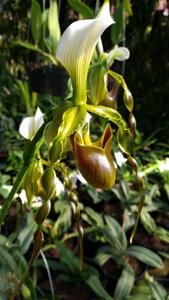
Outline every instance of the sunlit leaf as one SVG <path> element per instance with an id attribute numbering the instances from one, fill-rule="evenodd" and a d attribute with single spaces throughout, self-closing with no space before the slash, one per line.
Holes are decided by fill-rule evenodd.
<path id="1" fill-rule="evenodd" d="M 31 32 L 34 40 L 37 45 L 42 34 L 42 15 L 40 5 L 37 0 L 32 0 L 31 15 Z"/>
<path id="2" fill-rule="evenodd" d="M 126 124 L 120 113 L 115 110 L 115 109 L 103 106 L 98 105 L 98 106 L 91 105 L 87 105 L 87 110 L 90 112 L 95 114 L 99 116 L 107 119 L 116 124 L 118 127 L 123 128 L 127 125 Z"/>
<path id="3" fill-rule="evenodd" d="M 114 15 L 115 24 L 111 27 L 111 39 L 114 45 L 116 45 L 122 40 L 123 28 L 123 4 L 121 3 L 118 7 Z"/>
<path id="4" fill-rule="evenodd" d="M 122 300 L 126 299 L 126 298 L 130 293 L 132 289 L 134 282 L 135 278 L 133 268 L 128 265 L 126 265 L 122 272 L 122 273 L 119 279 L 118 280 L 114 293 L 114 299 L 118 300 Z"/>
<path id="5" fill-rule="evenodd" d="M 129 246 L 127 250 L 127 254 L 136 258 L 146 264 L 150 266 L 155 267 L 162 268 L 163 266 L 163 262 L 159 255 L 156 254 L 156 253 L 149 249 L 141 246 L 137 246 L 133 245 L 134 246 Z"/>
<path id="6" fill-rule="evenodd" d="M 105 220 L 107 224 L 107 225 L 109 228 L 112 235 L 115 240 L 118 239 L 118 240 L 121 244 L 121 246 L 125 251 L 125 249 L 127 246 L 127 241 L 126 236 L 124 231 L 120 225 L 116 220 L 111 217 L 107 215 L 106 217 L 105 215 Z"/>
<path id="7" fill-rule="evenodd" d="M 123 5 L 125 12 L 128 12 L 126 13 L 130 16 L 134 15 L 133 14 L 132 8 L 130 0 L 123 0 Z"/>
<path id="8" fill-rule="evenodd" d="M 151 280 L 153 281 L 149 281 L 148 284 L 150 288 L 150 290 L 152 294 L 154 300 L 163 300 L 167 299 L 166 296 L 167 298 L 167 293 L 163 286 L 159 283 L 157 281 Z"/>
<path id="9" fill-rule="evenodd" d="M 102 285 L 98 277 L 99 276 L 93 275 L 92 275 L 87 279 L 86 280 L 87 285 L 89 285 L 94 292 L 102 299 L 110 300 L 114 300 L 113 299 L 107 292 Z"/>
<path id="10" fill-rule="evenodd" d="M 49 8 L 48 20 L 48 24 L 50 39 L 51 49 L 54 56 L 55 54 L 58 42 L 60 38 L 61 34 L 59 22 L 58 11 L 57 3 L 56 0 L 52 0 L 51 4 Z"/>
<path id="11" fill-rule="evenodd" d="M 93 10 L 86 4 L 77 0 L 68 0 L 68 4 L 79 14 L 85 19 L 91 19 L 95 17 L 95 14 Z"/>

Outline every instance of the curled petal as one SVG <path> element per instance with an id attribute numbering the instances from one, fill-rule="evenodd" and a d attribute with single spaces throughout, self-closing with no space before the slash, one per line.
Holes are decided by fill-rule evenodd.
<path id="1" fill-rule="evenodd" d="M 130 57 L 130 53 L 128 49 L 129 48 L 123 47 L 120 47 L 116 48 L 109 52 L 107 60 L 108 67 L 110 67 L 114 61 L 115 59 L 119 61 L 123 61 L 128 59 Z"/>

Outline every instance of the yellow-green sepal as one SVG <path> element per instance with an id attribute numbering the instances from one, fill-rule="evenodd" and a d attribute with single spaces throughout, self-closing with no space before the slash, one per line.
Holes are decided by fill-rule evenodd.
<path id="1" fill-rule="evenodd" d="M 91 105 L 87 105 L 87 111 L 95 114 L 99 116 L 107 119 L 115 124 L 120 128 L 126 128 L 126 123 L 124 119 L 122 118 L 121 114 L 114 109 L 112 108 L 99 105 L 97 106 Z"/>
<path id="2" fill-rule="evenodd" d="M 47 123 L 45 127 L 43 136 L 44 138 L 45 143 L 47 146 L 48 148 L 50 145 L 52 141 L 53 143 L 54 138 L 57 136 L 59 127 L 61 125 L 62 121 L 62 119 L 64 112 L 70 108 L 71 103 L 67 101 L 63 103 L 62 103 L 56 107 L 54 111 L 53 112 L 53 116 L 52 120 Z"/>
<path id="3" fill-rule="evenodd" d="M 30 165 L 26 174 L 24 182 L 24 186 L 25 190 L 29 205 L 31 206 L 34 195 L 35 196 L 39 195 L 39 194 L 41 191 L 40 179 L 43 173 L 43 169 L 42 164 L 40 160 L 34 160 Z"/>
<path id="4" fill-rule="evenodd" d="M 107 62 L 107 55 L 105 58 L 105 53 L 103 53 L 102 56 L 97 64 L 93 66 L 92 67 L 89 72 L 88 78 L 88 82 L 89 98 L 90 103 L 96 105 L 107 96 L 108 92 L 107 87 L 107 66 L 106 68 Z"/>
<path id="5" fill-rule="evenodd" d="M 86 115 L 86 106 L 84 105 L 78 105 L 80 106 L 75 106 L 70 108 L 66 111 L 64 113 L 62 119 L 62 123 L 61 123 L 59 128 L 58 129 L 58 133 L 56 137 L 53 141 L 50 146 L 49 153 L 49 159 L 52 164 L 62 159 L 62 154 L 67 150 L 68 140 L 69 136 L 79 129 L 81 128 L 81 127 L 84 123 Z"/>
<path id="6" fill-rule="evenodd" d="M 51 167 L 45 170 L 42 177 L 41 178 L 41 183 L 43 190 L 41 195 L 44 200 L 49 200 L 54 198 L 56 194 L 56 175 L 55 170 Z"/>

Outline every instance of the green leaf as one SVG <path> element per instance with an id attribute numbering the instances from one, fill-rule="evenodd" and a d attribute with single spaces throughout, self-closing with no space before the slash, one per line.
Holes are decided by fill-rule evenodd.
<path id="1" fill-rule="evenodd" d="M 49 8 L 48 20 L 48 24 L 50 39 L 51 48 L 53 55 L 55 55 L 58 42 L 60 40 L 61 34 L 59 20 L 58 13 L 58 9 L 56 0 L 52 0 L 51 4 Z"/>
<path id="2" fill-rule="evenodd" d="M 18 272 L 18 266 L 15 260 L 11 254 L 10 254 L 8 249 L 4 246 L 0 246 L 0 258 L 1 256 L 0 260 L 2 260 L 3 259 L 12 271 L 12 272 L 18 276 L 19 275 Z"/>
<path id="3" fill-rule="evenodd" d="M 34 51 L 41 54 L 43 56 L 49 59 L 53 64 L 57 64 L 57 60 L 56 60 L 55 56 L 52 55 L 43 51 L 38 47 L 37 46 L 27 42 L 18 41 L 14 43 L 13 42 L 12 46 L 20 46 L 32 51 Z"/>
<path id="4" fill-rule="evenodd" d="M 85 210 L 86 212 L 93 221 L 95 221 L 95 223 L 96 223 L 98 227 L 103 227 L 104 225 L 103 219 L 101 215 L 93 210 L 92 208 L 88 207 L 86 207 Z"/>
<path id="5" fill-rule="evenodd" d="M 95 17 L 95 13 L 94 12 L 87 4 L 80 2 L 77 0 L 68 0 L 68 4 L 79 14 L 85 19 L 91 19 Z"/>
<path id="6" fill-rule="evenodd" d="M 126 124 L 120 113 L 115 110 L 115 109 L 103 106 L 101 106 L 87 105 L 87 110 L 90 112 L 95 114 L 99 116 L 107 119 L 111 121 L 116 124 L 119 128 L 125 128 L 126 126 Z"/>
<path id="7" fill-rule="evenodd" d="M 85 280 L 88 286 L 92 287 L 91 288 L 96 294 L 97 295 L 102 299 L 109 300 L 113 300 L 113 299 L 107 292 L 102 285 L 100 281 L 98 276 L 96 275 L 91 275 L 90 277 Z"/>
<path id="8" fill-rule="evenodd" d="M 31 29 L 32 37 L 37 45 L 42 35 L 42 15 L 40 5 L 37 0 L 32 0 L 31 15 Z"/>
<path id="9" fill-rule="evenodd" d="M 54 236 L 58 236 L 61 232 L 61 234 L 66 231 L 70 228 L 72 216 L 72 212 L 71 208 L 70 203 L 66 202 L 68 201 L 63 201 L 63 199 L 59 200 L 55 203 L 54 208 L 55 212 L 59 215 L 52 229 L 52 235 Z"/>
<path id="10" fill-rule="evenodd" d="M 96 260 L 100 266 L 103 266 L 108 260 L 112 258 L 112 255 L 107 253 L 101 251 L 103 250 L 99 249 L 99 252 L 96 257 Z M 109 251 L 113 250 L 111 249 L 113 248 L 109 248 Z"/>
<path id="11" fill-rule="evenodd" d="M 18 84 L 21 94 L 23 103 L 27 111 L 27 114 L 31 114 L 32 113 L 31 108 L 31 99 L 29 87 L 28 82 L 19 80 L 18 81 L 17 80 Z"/>
<path id="12" fill-rule="evenodd" d="M 20 46 L 28 49 L 34 51 L 40 52 L 43 51 L 39 48 L 38 47 L 38 46 L 32 44 L 32 43 L 20 41 L 17 41 L 15 42 L 11 45 L 15 47 L 16 46 Z"/>
<path id="13" fill-rule="evenodd" d="M 37 225 L 32 215 L 28 215 L 27 226 L 23 227 L 23 228 L 20 232 L 18 236 L 18 240 L 22 255 L 23 254 L 25 254 L 30 246 L 31 243 L 33 239 L 33 236 L 37 228 Z"/>
<path id="14" fill-rule="evenodd" d="M 163 262 L 159 255 L 158 255 L 154 252 L 153 251 L 141 246 L 129 246 L 126 253 L 127 254 L 136 258 L 146 264 L 150 266 L 159 268 L 163 268 Z"/>
<path id="15" fill-rule="evenodd" d="M 107 215 L 106 217 L 105 215 L 105 220 L 109 229 L 110 229 L 110 232 L 114 240 L 118 239 L 119 243 L 121 244 L 121 248 L 125 251 L 125 250 L 127 246 L 127 241 L 126 236 L 124 230 L 123 231 L 120 225 L 116 220 L 111 217 Z"/>
<path id="16" fill-rule="evenodd" d="M 123 4 L 120 4 L 115 13 L 114 16 L 113 16 L 116 23 L 112 25 L 111 30 L 111 39 L 114 45 L 116 45 L 122 40 L 123 30 Z"/>
<path id="17" fill-rule="evenodd" d="M 68 250 L 64 244 L 57 240 L 55 240 L 55 244 L 58 250 L 59 250 L 60 256 L 61 261 L 66 264 L 66 265 L 72 273 L 76 273 L 75 274 L 80 271 L 80 267 L 78 259 L 76 258 L 72 252 Z"/>
<path id="18" fill-rule="evenodd" d="M 122 273 L 118 281 L 114 292 L 114 296 L 115 300 L 122 300 L 126 299 L 126 298 L 130 293 L 132 289 L 134 282 L 135 277 L 134 276 L 134 272 L 132 268 L 128 265 L 126 265 L 122 272 Z"/>
<path id="19" fill-rule="evenodd" d="M 147 300 L 153 300 L 150 294 L 150 289 L 146 280 L 144 279 L 146 278 L 142 278 L 137 284 L 135 284 L 132 290 L 132 295 L 128 297 L 127 296 L 127 300 L 144 300 L 142 299 Z"/>
<path id="20" fill-rule="evenodd" d="M 156 281 L 149 281 L 148 284 L 149 286 L 154 300 L 166 300 L 167 294 L 167 293 L 161 284 L 160 284 Z"/>
<path id="21" fill-rule="evenodd" d="M 123 3 L 123 7 L 126 13 L 130 16 L 134 15 L 133 14 L 132 7 L 130 1 L 131 0 L 124 0 Z"/>

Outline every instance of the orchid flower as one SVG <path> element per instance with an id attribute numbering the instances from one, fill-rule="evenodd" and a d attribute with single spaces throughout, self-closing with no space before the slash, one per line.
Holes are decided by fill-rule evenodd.
<path id="1" fill-rule="evenodd" d="M 32 140 L 38 130 L 44 122 L 43 114 L 40 109 L 39 107 L 38 107 L 35 113 L 35 116 L 32 116 L 24 118 L 21 123 L 19 127 L 19 133 L 25 138 L 29 140 Z"/>
<path id="2" fill-rule="evenodd" d="M 94 186 L 98 188 L 105 189 L 111 188 L 114 185 L 116 177 L 116 173 L 112 155 L 111 156 L 112 138 L 113 136 L 111 127 L 108 123 L 101 137 L 95 142 L 91 142 L 88 130 L 84 129 L 82 133 L 76 132 L 72 139 L 72 143 L 73 149 L 75 155 L 77 166 L 80 172 L 87 181 Z"/>
<path id="3" fill-rule="evenodd" d="M 107 27 L 114 23 L 109 10 L 109 1 L 105 0 L 105 1 L 99 13 L 95 19 L 85 20 L 80 20 L 73 23 L 66 29 L 61 38 L 57 49 L 56 56 L 58 60 L 65 68 L 68 72 L 71 78 L 73 87 L 73 100 L 75 104 L 79 104 L 86 103 L 87 97 L 87 78 L 89 67 L 93 54 L 96 45 L 100 37 Z"/>

